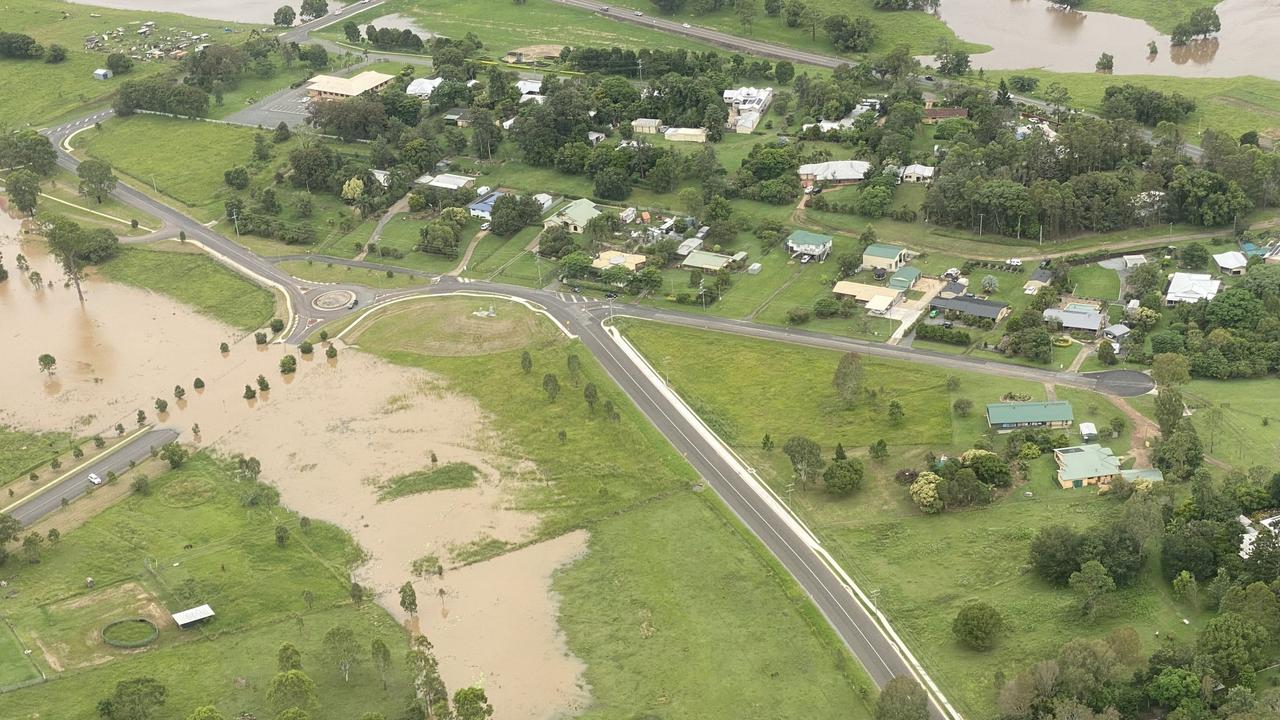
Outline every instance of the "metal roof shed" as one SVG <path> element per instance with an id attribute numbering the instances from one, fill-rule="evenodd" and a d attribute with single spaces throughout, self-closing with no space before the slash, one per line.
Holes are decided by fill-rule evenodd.
<path id="1" fill-rule="evenodd" d="M 199 606 L 173 614 L 173 619 L 179 628 L 186 628 L 198 622 L 214 617 L 215 613 L 207 603 Z"/>

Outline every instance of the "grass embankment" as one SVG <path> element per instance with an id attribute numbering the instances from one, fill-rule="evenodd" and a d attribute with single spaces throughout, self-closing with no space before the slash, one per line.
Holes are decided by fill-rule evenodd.
<path id="1" fill-rule="evenodd" d="M 1084 528 L 1114 517 L 1120 505 L 1089 490 L 1062 491 L 1050 482 L 1053 460 L 1045 455 L 1032 464 L 1029 480 L 985 507 L 924 517 L 910 502 L 906 487 L 892 480 L 898 468 L 926 468 L 926 452 L 951 455 L 969 448 L 986 430 L 982 407 L 1010 390 L 1045 399 L 1041 384 L 957 371 L 959 389 L 948 391 L 943 369 L 864 357 L 865 385 L 880 394 L 881 410 L 867 404 L 846 410 L 834 395 L 830 380 L 840 353 L 633 321 L 625 325 L 627 334 L 708 424 L 748 459 L 777 491 L 790 493 L 791 504 L 843 566 L 877 601 L 953 702 L 969 717 L 995 717 L 993 674 L 1011 675 L 1055 653 L 1058 646 L 1074 636 L 1100 636 L 1119 626 L 1133 626 L 1149 643 L 1155 632 L 1187 637 L 1200 626 L 1200 617 L 1177 605 L 1152 568 L 1135 587 L 1119 592 L 1117 616 L 1083 624 L 1068 591 L 1050 587 L 1025 570 L 1029 542 L 1039 528 L 1058 522 Z M 861 490 L 846 498 L 835 498 L 818 489 L 793 489 L 790 465 L 780 450 L 764 452 L 759 442 L 767 432 L 779 447 L 792 435 L 808 436 L 822 445 L 828 458 L 838 442 L 866 463 L 867 478 Z M 1010 628 L 990 653 L 976 653 L 958 646 L 950 631 L 951 622 L 959 608 L 975 598 L 1002 608 Z M 1085 391 L 1058 388 L 1059 397 L 1072 401 L 1077 421 L 1092 421 L 1103 427 L 1119 412 L 1105 398 Z M 867 459 L 867 446 L 883 437 L 889 445 L 890 459 L 880 463 Z M 904 405 L 905 421 L 895 428 L 882 409 L 892 398 Z M 962 397 L 975 405 L 970 417 L 956 417 L 950 406 Z M 1128 450 L 1128 434 L 1103 443 L 1120 452 Z"/>
<path id="2" fill-rule="evenodd" d="M 381 289 L 399 289 L 429 284 L 429 279 L 402 273 L 393 273 L 393 277 L 387 277 L 386 271 L 317 262 L 292 260 L 277 263 L 277 268 L 299 279 L 317 283 L 353 283 Z"/>
<path id="3" fill-rule="evenodd" d="M 55 43 L 67 49 L 67 60 L 57 64 L 49 64 L 40 59 L 24 60 L 0 59 L 0 126 L 22 127 L 30 124 L 36 126 L 109 99 L 124 81 L 171 71 L 178 67 L 176 60 L 137 62 L 132 72 L 105 81 L 95 80 L 93 70 L 105 66 L 106 52 L 84 51 L 84 37 L 109 33 L 117 27 L 125 27 L 124 39 L 112 43 L 111 51 L 126 51 L 137 44 L 136 23 L 146 20 L 154 21 L 165 34 L 171 27 L 196 33 L 212 33 L 222 40 L 242 40 L 251 26 L 160 12 L 134 12 L 71 4 L 54 0 L 23 0 L 5 5 L 4 12 L 4 31 L 28 33 L 46 48 Z M 232 29 L 234 34 L 224 33 L 223 27 Z"/>
<path id="4" fill-rule="evenodd" d="M 474 487 L 477 470 L 472 464 L 461 462 L 454 462 L 430 469 L 397 476 L 387 481 L 379 491 L 379 501 L 386 501 L 410 495 L 438 490 Z"/>
<path id="5" fill-rule="evenodd" d="M 1105 12 L 1145 20 L 1162 33 L 1169 34 L 1176 25 L 1187 20 L 1193 11 L 1200 8 L 1210 8 L 1216 6 L 1222 0 L 1084 0 L 1077 9 L 1086 12 Z"/>
<path id="6" fill-rule="evenodd" d="M 214 229 L 264 255 L 282 255 L 306 251 L 308 246 L 290 245 L 274 240 L 237 235 L 232 220 L 225 218 L 225 200 L 239 196 L 249 209 L 258 205 L 251 193 L 272 187 L 282 208 L 276 217 L 289 225 L 314 227 L 318 246 L 338 243 L 349 237 L 360 225 L 358 215 L 335 195 L 275 183 L 276 170 L 288 171 L 288 154 L 302 145 L 304 138 L 298 135 L 281 144 L 269 143 L 271 155 L 266 162 L 252 159 L 256 129 L 195 120 L 140 115 L 124 118 L 110 118 L 98 128 L 77 135 L 72 144 L 80 154 L 99 158 L 111 164 L 119 176 L 126 176 L 138 190 L 160 194 L 178 202 L 192 216 L 203 222 L 218 221 Z M 226 185 L 223 173 L 236 166 L 244 166 L 250 175 L 250 188 L 240 192 Z M 298 212 L 298 200 L 309 196 L 313 207 L 309 216 Z M 333 145 L 346 155 L 366 152 L 360 145 Z"/>
<path id="7" fill-rule="evenodd" d="M 40 198 L 39 213 L 61 215 L 90 226 L 105 227 L 120 235 L 138 236 L 160 228 L 160 220 L 107 196 L 100 204 L 96 199 L 81 196 L 78 191 L 79 180 L 74 173 L 59 169 L 53 177 L 52 182 L 43 184 L 41 191 L 50 196 Z M 132 228 L 130 220 L 137 220 L 139 228 Z"/>
<path id="8" fill-rule="evenodd" d="M 502 437 L 506 454 L 532 462 L 537 468 L 515 482 L 513 505 L 540 514 L 537 538 L 550 538 L 580 527 L 591 530 L 590 553 L 558 574 L 554 587 L 562 599 L 560 622 L 572 651 L 587 662 L 586 680 L 594 696 L 585 718 L 628 718 L 656 712 L 670 718 L 746 717 L 767 706 L 786 706 L 789 714 L 809 718 L 869 718 L 860 688 L 869 682 L 795 585 L 710 493 L 691 491 L 697 476 L 607 378 L 580 344 L 562 337 L 546 320 L 512 303 L 495 302 L 499 320 L 521 316 L 533 322 L 514 329 L 472 316 L 475 300 L 439 299 L 400 304 L 358 334 L 359 347 L 397 363 L 423 368 L 443 376 L 453 389 L 475 397 Z M 452 554 L 483 560 L 507 546 L 450 549 Z M 542 385 L 546 373 L 557 374 L 562 392 L 550 403 Z M 599 388 L 600 402 L 593 414 L 582 398 L 588 382 Z M 581 360 L 581 375 L 575 385 L 566 366 L 571 353 Z M 610 423 L 601 407 L 608 400 L 618 408 L 619 421 Z M 533 372 L 521 372 L 520 355 L 525 348 L 532 354 Z"/>
<path id="9" fill-rule="evenodd" d="M 100 272 L 108 279 L 165 294 L 193 307 L 198 311 L 242 330 L 254 330 L 265 325 L 274 312 L 275 300 L 270 291 L 238 275 L 221 264 L 202 254 L 196 253 L 125 247 L 113 258 L 99 267 Z"/>
<path id="10" fill-rule="evenodd" d="M 365 711 L 398 713 L 410 688 L 402 659 L 407 647 L 406 636 L 390 616 L 373 604 L 353 605 L 348 595 L 348 572 L 361 552 L 341 529 L 314 521 L 302 529 L 298 516 L 276 505 L 247 505 L 241 497 L 251 489 L 226 464 L 199 454 L 180 469 L 152 479 L 150 496 L 133 495 L 95 516 L 44 551 L 41 564 L 11 563 L 4 568 L 13 596 L 5 600 L 5 614 L 25 646 L 37 650 L 28 658 L 56 680 L 4 695 L 4 717 L 54 717 L 78 720 L 97 718 L 95 706 L 122 679 L 150 676 L 169 688 L 164 717 L 184 717 L 197 706 L 214 703 L 225 716 L 248 712 L 262 718 L 275 716 L 266 694 L 276 668 L 276 650 L 286 641 L 301 649 L 305 670 L 316 683 L 320 703 L 328 717 L 353 717 Z M 349 626 L 364 645 L 379 637 L 389 646 L 394 659 L 386 691 L 368 661 L 356 665 L 350 684 L 321 655 L 321 638 L 336 625 Z M 161 627 L 159 637 L 144 651 L 115 650 L 101 642 L 98 631 L 109 622 L 145 616 Z M 179 631 L 167 614 L 207 601 L 218 615 L 200 627 Z M 13 663 L 0 627 L 0 674 Z M 285 547 L 277 545 L 275 528 L 281 524 L 290 531 Z M 94 588 L 85 588 L 85 577 L 94 578 Z M 304 601 L 304 590 L 312 593 L 312 605 Z"/>

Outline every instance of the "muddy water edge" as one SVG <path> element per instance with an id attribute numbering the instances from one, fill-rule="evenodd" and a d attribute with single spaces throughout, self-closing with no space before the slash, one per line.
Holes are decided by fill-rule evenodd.
<path id="1" fill-rule="evenodd" d="M 520 461 L 503 457 L 479 407 L 469 398 L 449 392 L 425 371 L 396 366 L 340 345 L 337 359 L 300 355 L 296 374 L 282 376 L 279 359 L 298 350 L 278 343 L 257 347 L 254 340 L 165 296 L 89 276 L 83 307 L 38 238 L 21 234 L 21 221 L 0 212 L 0 250 L 11 277 L 0 285 L 0 328 L 5 339 L 0 364 L 0 423 L 37 431 L 67 430 L 77 435 L 114 434 L 115 423 L 134 428 L 138 409 L 152 422 L 173 427 L 188 444 L 258 457 L 264 480 L 279 488 L 283 503 L 304 515 L 344 527 L 369 555 L 355 578 L 376 593 L 379 603 L 412 629 L 419 629 L 435 643 L 445 681 L 451 689 L 483 683 L 501 719 L 548 718 L 570 715 L 588 704 L 581 661 L 569 654 L 556 621 L 557 602 L 550 589 L 553 573 L 585 552 L 585 533 L 566 536 L 430 579 L 412 578 L 412 560 L 434 553 L 448 564 L 450 548 L 489 538 L 517 545 L 530 540 L 537 516 L 509 509 L 504 469 Z M 378 485 L 388 478 L 429 467 L 432 452 L 441 463 L 467 462 L 479 469 L 477 486 L 378 501 Z M 413 579 L 423 610 L 411 619 L 399 609 L 397 587 Z M 15 266 L 20 252 L 44 279 L 38 289 Z M 243 389 L 262 374 L 271 388 L 246 401 Z M 35 359 L 47 352 L 59 361 L 53 374 L 40 373 Z M 155 398 L 168 400 L 168 412 L 157 417 Z M 173 398 L 175 384 L 187 390 L 183 401 Z M 197 376 L 207 385 L 199 392 L 191 386 Z M 223 341 L 230 343 L 230 353 L 218 352 Z"/>

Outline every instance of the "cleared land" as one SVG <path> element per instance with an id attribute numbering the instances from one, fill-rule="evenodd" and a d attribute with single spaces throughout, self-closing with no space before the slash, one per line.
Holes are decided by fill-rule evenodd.
<path id="1" fill-rule="evenodd" d="M 5 717 L 53 717 L 84 720 L 97 717 L 94 707 L 120 679 L 153 676 L 169 688 L 166 716 L 183 717 L 198 705 L 213 703 L 226 715 L 249 712 L 265 718 L 274 714 L 265 694 L 275 670 L 275 652 L 283 642 L 293 642 L 302 652 L 305 670 L 316 682 L 321 705 L 334 716 L 351 717 L 370 709 L 390 715 L 399 710 L 409 685 L 402 658 L 407 646 L 405 634 L 387 614 L 372 604 L 353 605 L 348 595 L 347 572 L 362 555 L 346 533 L 317 521 L 302 529 L 295 514 L 269 503 L 246 506 L 242 496 L 251 489 L 215 459 L 199 454 L 181 469 L 152 479 L 150 496 L 134 495 L 102 512 L 46 550 L 41 564 L 12 563 L 5 568 L 14 597 L 6 600 L 6 614 L 41 668 L 49 675 L 80 668 L 58 680 L 5 694 Z M 369 663 L 357 664 L 350 684 L 344 683 L 336 665 L 325 662 L 319 648 L 323 634 L 338 624 L 352 628 L 364 645 L 379 637 L 391 648 L 394 660 L 385 692 Z M 109 621 L 145 616 L 161 626 L 158 639 L 143 651 L 116 650 L 101 642 L 98 632 Z M 215 607 L 216 619 L 194 629 L 177 630 L 167 614 L 203 602 Z M 285 548 L 274 541 L 277 524 L 291 531 Z M 304 589 L 314 596 L 310 606 L 303 599 Z M 84 587 L 87 576 L 94 577 L 94 588 Z"/>
<path id="2" fill-rule="evenodd" d="M 634 321 L 625 324 L 626 333 L 711 427 L 734 446 L 776 490 L 783 493 L 847 571 L 874 597 L 962 712 L 971 717 L 994 717 L 993 676 L 999 671 L 1008 676 L 1053 653 L 1063 641 L 1081 635 L 1100 636 L 1119 626 L 1133 626 L 1148 643 L 1156 631 L 1187 638 L 1201 623 L 1201 617 L 1176 605 L 1152 569 L 1137 585 L 1119 593 L 1120 614 L 1097 623 L 1082 624 L 1068 591 L 1052 588 L 1025 571 L 1028 544 L 1039 527 L 1060 522 L 1083 528 L 1113 517 L 1121 505 L 1090 490 L 1062 491 L 1048 481 L 1054 463 L 1045 455 L 1030 466 L 1029 479 L 987 507 L 924 517 L 909 500 L 906 487 L 892 478 L 903 467 L 925 468 L 927 452 L 951 455 L 969 448 L 986 432 L 981 408 L 1011 390 L 1044 399 L 1041 385 L 961 372 L 958 390 L 948 391 L 943 371 L 923 366 L 864 357 L 865 386 L 876 391 L 882 406 L 893 398 L 904 404 L 905 421 L 895 428 L 875 406 L 843 409 L 830 384 L 839 353 Z M 829 457 L 837 442 L 866 463 L 867 479 L 862 489 L 847 498 L 835 498 L 819 489 L 793 489 L 791 467 L 781 451 L 764 452 L 759 441 L 767 431 L 778 446 L 794 434 L 811 437 Z M 962 604 L 975 599 L 990 602 L 1003 610 L 1011 628 L 990 653 L 974 653 L 958 645 L 951 634 L 951 621 Z M 1077 420 L 1091 420 L 1102 426 L 1120 413 L 1101 395 L 1059 388 L 1059 396 L 1072 400 Z M 884 437 L 892 454 L 883 464 L 867 459 L 866 447 Z M 956 417 L 950 406 L 958 398 L 972 399 L 976 407 L 969 417 Z M 1127 435 L 1104 443 L 1123 453 L 1130 443 Z"/>
<path id="3" fill-rule="evenodd" d="M 650 712 L 673 718 L 742 717 L 781 702 L 795 715 L 812 718 L 868 718 L 859 688 L 868 682 L 836 638 L 754 539 L 741 532 L 715 497 L 690 491 L 697 478 L 665 441 L 619 393 L 585 351 L 536 317 L 537 329 L 516 333 L 494 329 L 493 343 L 518 337 L 520 345 L 481 356 L 469 354 L 475 332 L 457 326 L 475 303 L 466 299 L 416 301 L 399 306 L 413 308 L 373 322 L 358 338 L 360 347 L 397 363 L 424 368 L 447 378 L 450 388 L 475 397 L 503 439 L 504 453 L 532 462 L 531 476 L 514 488 L 513 504 L 539 513 L 538 539 L 552 538 L 582 527 L 591 531 L 591 553 L 559 574 L 555 587 L 561 598 L 561 625 L 573 652 L 587 663 L 586 679 L 594 694 L 587 718 L 630 718 Z M 511 549 L 496 540 L 461 549 L 451 555 L 480 559 Z M 546 373 L 557 374 L 562 392 L 550 403 L 542 385 Z M 599 387 L 600 401 L 594 414 L 582 399 L 587 382 Z M 567 368 L 570 353 L 581 359 L 581 375 L 575 384 Z M 619 421 L 609 423 L 600 408 L 608 400 L 618 408 Z M 526 347 L 534 360 L 532 373 L 522 373 L 519 356 Z M 498 309 L 499 319 L 529 312 L 506 303 Z M 414 336 L 430 336 L 436 349 L 424 348 Z"/>
<path id="4" fill-rule="evenodd" d="M 40 59 L 24 60 L 0 59 L 0 126 L 39 125 L 106 100 L 128 79 L 150 76 L 173 70 L 177 65 L 176 61 L 138 62 L 130 73 L 104 81 L 94 79 L 93 70 L 104 66 L 106 53 L 82 50 L 85 37 L 109 32 L 123 26 L 131 39 L 138 23 L 145 20 L 154 21 L 165 35 L 172 28 L 198 33 L 212 33 L 221 39 L 240 40 L 250 30 L 249 26 L 160 12 L 141 13 L 75 5 L 53 0 L 23 0 L 6 4 L 4 11 L 4 31 L 28 33 L 46 47 L 58 43 L 67 49 L 67 58 L 63 63 L 49 64 Z M 223 27 L 232 29 L 232 34 L 224 33 Z"/>
<path id="5" fill-rule="evenodd" d="M 242 330 L 253 330 L 264 326 L 271 317 L 275 307 L 275 300 L 271 292 L 237 274 L 203 254 L 125 247 L 115 257 L 99 267 L 99 271 L 110 280 L 166 294 L 193 307 L 201 312 Z"/>
<path id="6" fill-rule="evenodd" d="M 1193 419 L 1207 451 L 1217 458 L 1241 470 L 1257 465 L 1272 467 L 1280 453 L 1280 409 L 1276 402 L 1276 382 L 1274 378 L 1222 380 L 1196 379 L 1182 388 L 1184 399 L 1193 412 Z M 1155 416 L 1153 396 L 1144 396 L 1130 400 L 1134 408 L 1153 420 Z M 1211 407 L 1219 410 L 1222 418 L 1215 422 Z"/>

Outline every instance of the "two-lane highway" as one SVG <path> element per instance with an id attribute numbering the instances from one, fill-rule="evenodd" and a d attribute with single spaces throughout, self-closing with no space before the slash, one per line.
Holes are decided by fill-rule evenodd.
<path id="1" fill-rule="evenodd" d="M 105 481 L 110 473 L 121 474 L 131 467 L 131 463 L 137 463 L 149 457 L 152 450 L 178 439 L 179 433 L 169 428 L 155 428 L 137 432 L 119 445 L 108 450 L 100 456 L 33 491 L 26 496 L 0 509 L 0 513 L 8 514 L 21 522 L 24 527 L 32 524 L 60 507 L 63 501 L 70 501 L 89 491 L 92 486 L 88 476 L 92 474 Z"/>

